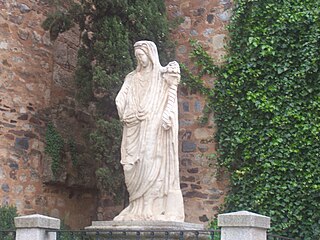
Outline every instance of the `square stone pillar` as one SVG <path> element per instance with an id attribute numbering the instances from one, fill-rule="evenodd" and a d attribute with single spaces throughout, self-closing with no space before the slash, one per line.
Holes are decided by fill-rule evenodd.
<path id="1" fill-rule="evenodd" d="M 46 232 L 46 230 L 59 230 L 60 228 L 60 220 L 55 218 L 45 216 L 37 214 L 32 215 L 18 217 L 15 217 L 14 222 L 15 222 L 16 232 L 16 240 L 25 240 L 29 239 L 36 240 L 56 240 L 56 233 L 54 232 Z"/>
<path id="2" fill-rule="evenodd" d="M 218 226 L 221 227 L 221 240 L 267 240 L 267 231 L 270 227 L 270 218 L 265 216 L 245 211 L 236 212 L 223 214 L 218 215 Z"/>

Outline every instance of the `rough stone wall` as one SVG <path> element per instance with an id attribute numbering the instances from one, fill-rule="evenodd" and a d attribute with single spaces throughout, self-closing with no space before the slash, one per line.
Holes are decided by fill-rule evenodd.
<path id="1" fill-rule="evenodd" d="M 49 157 L 45 153 L 45 134 L 48 123 L 52 122 L 59 129 L 65 130 L 61 133 L 64 138 L 72 137 L 78 145 L 83 144 L 83 136 L 77 134 L 90 123 L 90 114 L 78 109 L 73 98 L 74 90 L 72 75 L 76 64 L 76 55 L 79 42 L 79 34 L 76 29 L 65 34 L 54 43 L 50 41 L 48 34 L 41 28 L 41 24 L 50 10 L 44 1 L 28 0 L 14 1 L 0 0 L 0 205 L 13 205 L 17 206 L 19 214 L 39 213 L 61 218 L 68 225 L 72 227 L 82 227 L 89 224 L 95 216 L 97 194 L 93 187 L 94 185 L 92 172 L 80 174 L 70 163 L 70 157 L 67 150 L 59 177 L 55 178 L 52 174 Z M 90 169 L 90 165 L 85 169 Z"/>
<path id="2" fill-rule="evenodd" d="M 202 223 L 206 223 L 214 218 L 223 202 L 227 187 L 228 179 L 225 173 L 217 168 L 215 160 L 210 159 L 210 155 L 215 153 L 215 144 L 213 138 L 215 127 L 211 120 L 206 126 L 201 126 L 199 122 L 205 102 L 203 97 L 197 93 L 182 86 L 179 88 L 179 106 L 180 132 L 179 136 L 180 148 L 180 164 L 181 186 L 183 193 L 185 205 L 186 221 Z M 198 40 L 205 48 L 218 64 L 222 62 L 222 58 L 225 54 L 224 46 L 227 35 L 226 26 L 230 18 L 232 4 L 230 0 L 166 0 L 168 13 L 170 18 L 180 17 L 182 22 L 173 34 L 174 39 L 177 41 L 177 57 L 178 61 L 191 66 L 189 57 L 190 49 L 189 39 Z M 207 79 L 206 84 L 213 87 L 214 79 Z"/>
<path id="3" fill-rule="evenodd" d="M 73 73 L 76 63 L 76 54 L 79 43 L 79 33 L 76 28 L 60 36 L 55 42 L 51 42 L 47 33 L 42 30 L 41 24 L 50 10 L 45 1 L 31 0 L 0 0 L 0 187 L 0 205 L 16 205 L 20 214 L 39 213 L 61 218 L 70 227 L 77 228 L 89 225 L 91 220 L 97 218 L 110 219 L 118 210 L 106 196 L 99 202 L 91 167 L 94 165 L 84 151 L 77 167 L 72 165 L 70 149 L 67 148 L 62 164 L 63 168 L 58 177 L 53 177 L 50 165 L 50 159 L 45 153 L 45 133 L 48 123 L 52 122 L 66 139 L 73 138 L 80 150 L 86 145 L 83 135 L 92 122 L 90 109 L 86 110 L 79 108 L 74 99 Z M 198 121 L 205 103 L 202 97 L 181 87 L 179 91 L 181 184 L 185 202 L 186 222 L 206 222 L 214 216 L 223 201 L 227 182 L 225 174 L 217 172 L 214 161 L 208 160 L 207 156 L 216 151 L 212 136 L 214 129 L 213 123 L 203 126 L 198 125 Z M 169 17 L 180 17 L 184 20 L 173 35 L 178 42 L 177 57 L 179 62 L 189 63 L 188 55 L 190 51 L 189 38 L 200 40 L 218 63 L 224 54 L 223 45 L 226 38 L 225 27 L 229 20 L 231 4 L 229 0 L 166 0 Z M 207 83 L 212 84 L 214 80 L 208 79 Z M 84 173 L 78 170 L 84 168 Z"/>

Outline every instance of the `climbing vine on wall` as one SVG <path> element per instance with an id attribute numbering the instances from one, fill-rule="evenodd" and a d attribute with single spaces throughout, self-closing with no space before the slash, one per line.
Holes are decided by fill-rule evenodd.
<path id="1" fill-rule="evenodd" d="M 228 55 L 223 66 L 215 73 L 216 66 L 210 66 L 216 78 L 214 91 L 207 93 L 209 103 L 212 108 L 217 126 L 218 161 L 231 172 L 231 189 L 225 203 L 224 211 L 249 210 L 272 217 L 272 232 L 302 239 L 320 239 L 320 93 L 320 2 L 316 0 L 238 0 L 235 4 L 234 14 L 229 28 L 230 40 L 228 44 Z M 196 62 L 202 64 L 201 59 L 207 59 L 201 52 L 197 51 L 193 55 L 199 53 Z"/>
<path id="2" fill-rule="evenodd" d="M 161 63 L 166 64 L 168 59 L 172 60 L 174 53 L 173 43 L 169 39 L 169 31 L 171 26 L 167 19 L 164 1 L 160 0 L 147 1 L 143 0 L 109 0 L 75 1 L 69 0 L 65 1 L 51 0 L 56 7 L 56 11 L 49 15 L 43 25 L 44 29 L 49 30 L 52 40 L 56 39 L 60 34 L 76 24 L 80 27 L 82 44 L 78 53 L 78 62 L 75 74 L 75 79 L 77 87 L 77 100 L 85 105 L 94 103 L 97 109 L 95 118 L 96 126 L 89 136 L 92 154 L 95 161 L 99 162 L 101 166 L 96 173 L 100 187 L 113 195 L 117 195 L 123 185 L 123 177 L 121 173 L 120 159 L 121 125 L 118 119 L 114 99 L 122 84 L 126 74 L 133 70 L 135 61 L 133 49 L 133 45 L 136 41 L 145 39 L 155 42 L 158 47 Z"/>

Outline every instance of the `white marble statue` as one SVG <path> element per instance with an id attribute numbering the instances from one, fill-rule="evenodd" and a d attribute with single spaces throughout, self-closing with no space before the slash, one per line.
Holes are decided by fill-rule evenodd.
<path id="1" fill-rule="evenodd" d="M 157 49 L 155 43 L 148 41 L 140 41 L 134 44 L 137 68 L 126 76 L 124 83 L 116 98 L 116 103 L 120 119 L 123 123 L 123 134 L 121 150 L 121 161 L 124 171 L 126 184 L 129 194 L 129 205 L 119 215 L 115 217 L 113 221 L 159 221 L 184 221 L 184 210 L 182 194 L 180 189 L 179 176 L 178 145 L 178 118 L 177 95 L 177 86 L 180 80 L 180 69 L 177 62 L 170 62 L 165 68 L 160 65 Z"/>

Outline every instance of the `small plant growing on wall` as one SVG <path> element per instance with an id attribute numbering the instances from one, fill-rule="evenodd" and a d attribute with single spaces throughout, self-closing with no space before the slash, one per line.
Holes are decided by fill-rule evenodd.
<path id="1" fill-rule="evenodd" d="M 3 240 L 14 240 L 14 237 L 9 233 L 1 232 L 2 231 L 10 230 L 14 230 L 15 228 L 14 222 L 14 218 L 18 216 L 16 207 L 8 206 L 0 206 L 0 234 L 0 238 Z"/>
<path id="2" fill-rule="evenodd" d="M 49 155 L 51 158 L 51 169 L 54 177 L 57 177 L 59 170 L 61 170 L 62 166 L 62 154 L 64 146 L 64 141 L 63 139 L 56 129 L 52 123 L 49 123 L 47 127 L 46 134 L 46 138 L 45 153 Z"/>

